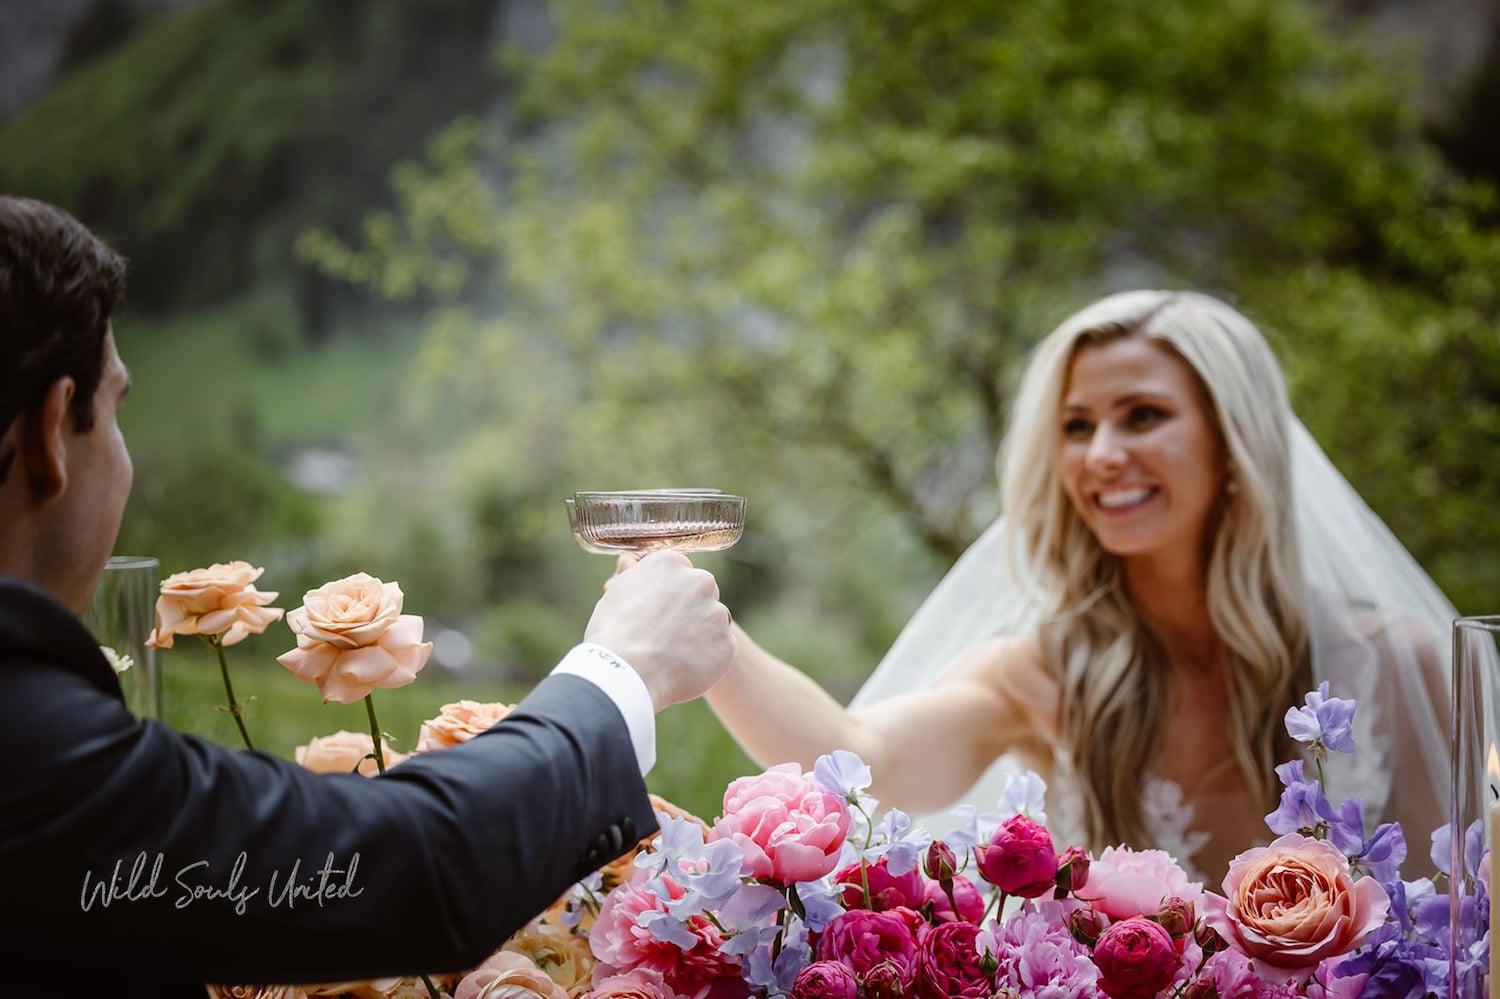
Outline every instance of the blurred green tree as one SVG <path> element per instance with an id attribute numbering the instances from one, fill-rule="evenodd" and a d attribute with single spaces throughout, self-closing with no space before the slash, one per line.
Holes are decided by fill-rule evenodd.
<path id="1" fill-rule="evenodd" d="M 796 4 L 740 4 L 722 0 L 557 1 L 552 44 L 506 63 L 522 94 L 508 121 L 452 125 L 428 161 L 396 172 L 397 211 L 373 214 L 355 245 L 315 232 L 301 249 L 331 271 L 398 296 L 435 295 L 465 304 L 433 327 L 427 357 L 431 393 L 475 399 L 472 434 L 534 433 L 536 416 L 504 430 L 510 406 L 486 406 L 525 382 L 546 384 L 547 465 L 596 487 L 694 480 L 749 492 L 759 533 L 738 557 L 792 592 L 811 587 L 867 619 L 877 648 L 931 578 L 997 512 L 991 471 L 1015 373 L 1028 347 L 1062 316 L 1110 289 L 1186 285 L 1223 296 L 1264 324 L 1280 346 L 1300 409 L 1339 465 L 1466 610 L 1481 609 L 1500 589 L 1500 469 L 1490 456 L 1500 423 L 1494 195 L 1454 174 L 1425 140 L 1403 77 L 1301 0 L 1235 0 L 1182 4 L 1032 0 L 996 7 L 978 0 L 809 0 Z"/>

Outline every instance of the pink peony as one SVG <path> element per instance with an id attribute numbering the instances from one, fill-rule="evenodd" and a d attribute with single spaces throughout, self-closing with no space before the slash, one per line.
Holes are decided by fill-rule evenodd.
<path id="1" fill-rule="evenodd" d="M 731 839 L 743 849 L 745 860 L 744 874 L 779 887 L 820 878 L 834 870 L 851 824 L 850 814 L 844 799 L 804 776 L 797 764 L 781 764 L 755 776 L 739 778 L 728 785 L 723 800 L 723 815 L 715 822 L 709 839 Z"/>
<path id="2" fill-rule="evenodd" d="M 950 879 L 952 898 L 939 882 L 926 882 L 927 903 L 931 905 L 931 919 L 935 924 L 957 920 L 978 924 L 982 920 L 985 908 L 985 900 L 971 879 L 961 876 L 956 876 Z"/>
<path id="3" fill-rule="evenodd" d="M 858 984 L 853 971 L 843 964 L 836 961 L 818 961 L 809 964 L 798 973 L 791 988 L 790 999 L 858 999 Z"/>
<path id="4" fill-rule="evenodd" d="M 354 704 L 378 688 L 396 688 L 410 684 L 425 665 L 432 650 L 431 643 L 422 641 L 423 623 L 421 616 L 402 614 L 404 597 L 397 582 L 387 583 L 361 572 L 305 593 L 303 605 L 287 614 L 287 623 L 297 637 L 297 647 L 276 659 L 301 680 L 317 684 L 325 700 Z"/>
<path id="5" fill-rule="evenodd" d="M 1278 984 L 1261 978 L 1254 963 L 1248 958 L 1232 949 L 1215 953 L 1205 962 L 1203 970 L 1193 981 L 1187 991 L 1188 996 L 1211 996 L 1226 999 L 1295 999 L 1303 991 L 1293 984 Z M 1283 981 L 1287 981 L 1290 976 L 1282 975 Z"/>
<path id="6" fill-rule="evenodd" d="M 850 968 L 863 983 L 870 972 L 879 965 L 889 965 L 902 987 L 909 990 L 914 979 L 917 948 L 917 927 L 921 922 L 920 915 L 913 920 L 910 910 L 897 909 L 883 912 L 864 910 L 847 911 L 834 918 L 819 937 L 815 949 L 816 958 L 821 961 L 838 961 Z"/>
<path id="7" fill-rule="evenodd" d="M 1180 963 L 1171 935 L 1157 923 L 1142 917 L 1131 917 L 1108 926 L 1094 944 L 1094 961 L 1099 970 L 1098 988 L 1112 999 L 1150 999 L 1172 984 Z"/>
<path id="8" fill-rule="evenodd" d="M 1091 901 L 1093 906 L 1115 920 L 1156 914 L 1168 898 L 1175 897 L 1196 906 L 1203 894 L 1202 885 L 1189 879 L 1170 854 L 1162 850 L 1133 850 L 1121 847 L 1107 847 L 1089 865 L 1087 887 L 1075 894 L 1081 899 Z"/>
<path id="9" fill-rule="evenodd" d="M 1363 942 L 1366 935 L 1384 922 L 1391 904 L 1386 892 L 1373 877 L 1354 878 L 1347 859 L 1334 845 L 1295 833 L 1283 835 L 1267 846 L 1248 849 L 1233 859 L 1223 884 L 1225 897 L 1207 893 L 1202 904 L 1205 920 L 1238 951 L 1268 966 L 1268 972 L 1291 971 L 1305 978 L 1323 959 L 1348 953 Z"/>
<path id="10" fill-rule="evenodd" d="M 739 975 L 738 959 L 723 951 L 724 937 L 711 921 L 703 917 L 693 917 L 684 927 L 698 939 L 692 947 L 685 950 L 674 943 L 653 936 L 648 926 L 642 926 L 642 917 L 654 911 L 666 912 L 667 904 L 645 888 L 647 879 L 643 874 L 637 880 L 621 885 L 606 896 L 589 937 L 590 945 L 595 956 L 613 971 L 642 974 L 661 981 L 679 995 L 694 996 L 706 993 L 715 980 Z M 663 875 L 657 879 L 674 899 L 682 897 L 685 891 L 667 876 Z"/>
<path id="11" fill-rule="evenodd" d="M 981 969 L 981 955 L 975 943 L 980 927 L 970 922 L 948 922 L 934 927 L 924 934 L 919 944 L 916 963 L 916 977 L 919 995 L 941 996 L 945 999 L 984 999 L 993 993 L 992 978 Z"/>
<path id="12" fill-rule="evenodd" d="M 1057 870 L 1057 857 L 1051 837 L 1046 828 L 1029 817 L 1018 814 L 1007 819 L 995 833 L 987 847 L 976 848 L 977 863 L 982 876 L 1006 894 L 1032 898 L 1048 893 L 1053 889 Z"/>
<path id="13" fill-rule="evenodd" d="M 1087 948 L 1075 940 L 1067 929 L 1067 908 L 1064 903 L 1049 899 L 1025 903 L 1004 924 L 988 923 L 979 938 L 998 963 L 996 978 L 1000 993 L 1031 996 L 1092 998 L 1097 995 L 1096 984 L 1098 973 Z"/>
<path id="14" fill-rule="evenodd" d="M 865 908 L 881 911 L 899 907 L 918 909 L 927 896 L 921 872 L 915 869 L 902 876 L 890 875 L 886 856 L 873 863 L 856 863 L 835 874 L 835 882 L 844 886 L 841 898 L 846 909 Z M 870 895 L 867 900 L 866 886 Z"/>

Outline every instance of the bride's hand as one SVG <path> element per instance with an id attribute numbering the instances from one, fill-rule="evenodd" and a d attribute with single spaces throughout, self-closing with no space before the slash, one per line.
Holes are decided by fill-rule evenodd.
<path id="1" fill-rule="evenodd" d="M 616 576 L 630 568 L 636 564 L 641 560 L 641 556 L 635 553 L 629 552 L 623 552 L 618 555 L 615 570 Z"/>

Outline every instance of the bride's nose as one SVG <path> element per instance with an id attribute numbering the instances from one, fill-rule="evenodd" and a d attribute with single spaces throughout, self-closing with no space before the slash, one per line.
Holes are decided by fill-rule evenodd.
<path id="1" fill-rule="evenodd" d="M 1089 471 L 1100 474 L 1114 473 L 1125 465 L 1128 457 L 1128 452 L 1122 437 L 1116 430 L 1107 424 L 1101 424 L 1094 431 L 1090 438 L 1085 455 L 1085 466 Z"/>

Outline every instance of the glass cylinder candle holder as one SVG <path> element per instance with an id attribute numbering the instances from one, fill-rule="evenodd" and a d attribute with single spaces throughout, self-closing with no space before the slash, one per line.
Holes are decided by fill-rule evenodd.
<path id="1" fill-rule="evenodd" d="M 1453 700 L 1451 718 L 1452 754 L 1450 882 L 1449 999 L 1479 999 L 1500 989 L 1500 948 L 1490 947 L 1487 962 L 1475 961 L 1476 947 L 1496 913 L 1498 865 L 1481 861 L 1500 839 L 1500 615 L 1458 618 L 1453 625 Z"/>
<path id="2" fill-rule="evenodd" d="M 126 665 L 117 674 L 127 706 L 136 717 L 143 719 L 160 719 L 162 715 L 162 690 L 155 652 L 146 642 L 154 625 L 155 605 L 159 592 L 159 562 L 155 557 L 113 556 L 105 564 L 93 601 L 83 620 L 100 645 L 113 653 L 117 666 Z"/>

